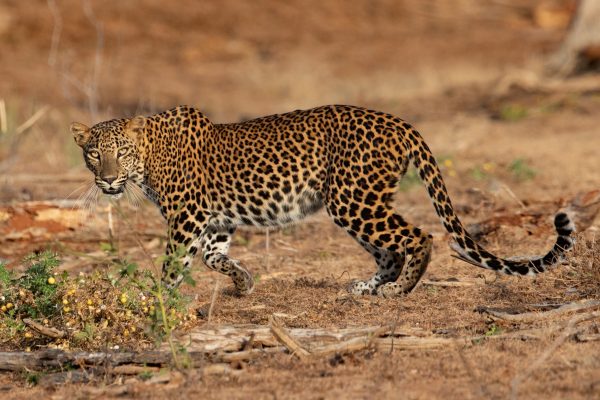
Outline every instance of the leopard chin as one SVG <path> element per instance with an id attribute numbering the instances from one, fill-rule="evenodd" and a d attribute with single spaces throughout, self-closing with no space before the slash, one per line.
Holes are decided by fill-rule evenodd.
<path id="1" fill-rule="evenodd" d="M 123 193 L 124 192 L 118 192 L 120 193 L 112 194 L 107 194 L 107 196 L 113 200 L 118 200 L 122 197 Z"/>

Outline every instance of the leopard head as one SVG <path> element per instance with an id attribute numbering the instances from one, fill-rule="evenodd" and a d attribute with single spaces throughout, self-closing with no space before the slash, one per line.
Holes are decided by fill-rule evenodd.
<path id="1" fill-rule="evenodd" d="M 146 118 L 138 116 L 131 119 L 117 119 L 99 123 L 90 128 L 83 124 L 75 122 L 71 124 L 70 129 L 76 142 L 83 150 L 83 155 L 87 168 L 94 173 L 96 185 L 106 194 L 118 199 L 122 195 L 128 182 L 141 185 L 144 177 L 144 164 L 141 149 L 142 138 L 146 124 Z"/>

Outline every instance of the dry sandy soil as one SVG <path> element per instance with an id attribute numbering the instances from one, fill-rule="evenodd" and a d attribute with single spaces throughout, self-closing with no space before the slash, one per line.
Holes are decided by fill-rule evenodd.
<path id="1" fill-rule="evenodd" d="M 478 240 L 501 256 L 540 254 L 553 243 L 552 215 L 573 196 L 600 188 L 599 164 L 600 80 L 591 75 L 554 85 L 539 74 L 541 61 L 558 47 L 565 31 L 538 25 L 535 14 L 539 1 L 337 1 L 187 1 L 97 2 L 61 1 L 6 1 L 0 3 L 0 99 L 7 105 L 8 131 L 0 134 L 0 258 L 17 270 L 24 254 L 49 247 L 56 249 L 70 272 L 100 268 L 75 253 L 97 254 L 108 237 L 105 202 L 98 205 L 96 218 L 67 218 L 65 212 L 41 212 L 49 206 L 34 202 L 77 199 L 89 178 L 67 128 L 71 120 L 93 123 L 103 119 L 152 112 L 187 102 L 200 108 L 218 123 L 331 103 L 357 104 L 390 112 L 415 124 L 443 165 L 447 186 L 463 222 L 474 229 L 485 226 Z M 568 264 L 533 279 L 498 276 L 453 259 L 444 233 L 421 185 L 408 183 L 397 196 L 396 205 L 402 215 L 435 235 L 434 254 L 423 283 L 410 294 L 393 300 L 373 297 L 349 298 L 343 293 L 350 280 L 367 278 L 375 269 L 368 255 L 321 213 L 306 223 L 276 231 L 239 230 L 231 252 L 259 276 L 254 294 L 241 298 L 231 295 L 229 281 L 196 265 L 197 287 L 184 289 L 197 297 L 195 307 L 205 307 L 218 280 L 220 288 L 211 324 L 266 324 L 273 313 L 283 314 L 286 327 L 328 328 L 394 324 L 451 339 L 542 327 L 536 338 L 491 340 L 427 350 L 365 351 L 301 361 L 288 354 L 267 355 L 237 366 L 236 374 L 209 375 L 194 373 L 171 384 L 147 384 L 136 378 L 87 385 L 67 384 L 56 387 L 28 387 L 21 375 L 0 374 L 0 395 L 4 398 L 79 398 L 119 396 L 113 389 L 126 386 L 120 395 L 138 398 L 174 397 L 231 398 L 593 398 L 600 397 L 600 341 L 578 341 L 575 334 L 598 335 L 600 327 L 597 317 L 567 330 L 572 314 L 528 323 L 492 321 L 477 309 L 488 307 L 516 312 L 537 311 L 559 304 L 600 297 L 598 275 L 582 273 L 600 269 L 599 219 L 590 219 L 580 234 L 579 246 Z M 115 218 L 115 239 L 121 256 L 141 261 L 145 257 L 131 236 L 139 233 L 153 256 L 160 256 L 166 229 L 157 211 L 147 204 Z M 451 279 L 474 282 L 471 286 L 445 287 L 430 282 Z M 41 117 L 19 134 L 14 132 L 39 111 Z"/>

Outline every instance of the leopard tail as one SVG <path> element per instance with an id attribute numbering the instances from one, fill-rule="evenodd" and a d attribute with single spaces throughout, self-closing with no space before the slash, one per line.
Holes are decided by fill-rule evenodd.
<path id="1" fill-rule="evenodd" d="M 460 221 L 454 210 L 440 171 L 431 151 L 419 133 L 407 124 L 402 123 L 403 136 L 407 139 L 409 157 L 425 185 L 434 207 L 442 223 L 451 236 L 450 246 L 456 253 L 455 257 L 476 266 L 501 272 L 510 275 L 531 275 L 543 272 L 555 265 L 564 261 L 567 253 L 574 245 L 575 239 L 573 235 L 575 231 L 574 223 L 566 212 L 558 212 L 554 218 L 554 225 L 558 236 L 551 250 L 544 255 L 531 258 L 517 258 L 506 259 L 495 256 L 476 243 Z"/>

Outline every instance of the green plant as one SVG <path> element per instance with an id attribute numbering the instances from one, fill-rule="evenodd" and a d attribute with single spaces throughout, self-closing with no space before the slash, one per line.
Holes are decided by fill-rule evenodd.
<path id="1" fill-rule="evenodd" d="M 472 178 L 478 181 L 480 181 L 484 180 L 488 178 L 488 174 L 481 168 L 479 166 L 476 166 L 471 170 L 471 174 Z"/>
<path id="2" fill-rule="evenodd" d="M 33 305 L 24 303 L 25 313 L 31 317 L 36 318 L 43 316 L 50 316 L 55 312 L 56 298 L 57 291 L 60 285 L 54 276 L 54 270 L 59 264 L 57 256 L 50 252 L 46 251 L 41 253 L 31 255 L 24 260 L 31 263 L 25 272 L 24 276 L 19 280 L 19 287 L 28 291 L 33 295 L 34 301 Z"/>
<path id="3" fill-rule="evenodd" d="M 39 372 L 30 371 L 26 371 L 28 372 L 25 372 L 25 379 L 26 383 L 30 386 L 36 386 L 39 382 L 43 374 Z"/>
<path id="4" fill-rule="evenodd" d="M 527 117 L 529 113 L 527 109 L 520 105 L 514 104 L 503 105 L 499 113 L 499 118 L 504 121 L 508 121 L 513 122 L 518 121 Z"/>
<path id="5" fill-rule="evenodd" d="M 518 158 L 513 161 L 508 167 L 509 170 L 515 179 L 522 181 L 533 179 L 537 173 L 524 159 Z"/>
<path id="6" fill-rule="evenodd" d="M 7 269 L 5 264 L 1 263 L 0 264 L 0 290 L 3 292 L 9 286 L 12 279 L 13 279 L 13 275 L 12 272 Z"/>
<path id="7" fill-rule="evenodd" d="M 486 337 L 497 335 L 501 333 L 502 331 L 502 329 L 496 325 L 494 324 L 492 324 L 488 329 L 485 334 Z"/>
<path id="8" fill-rule="evenodd" d="M 154 375 L 152 371 L 146 370 L 144 371 L 143 371 L 138 374 L 138 378 L 143 381 L 145 381 L 151 379 L 153 376 Z"/>

